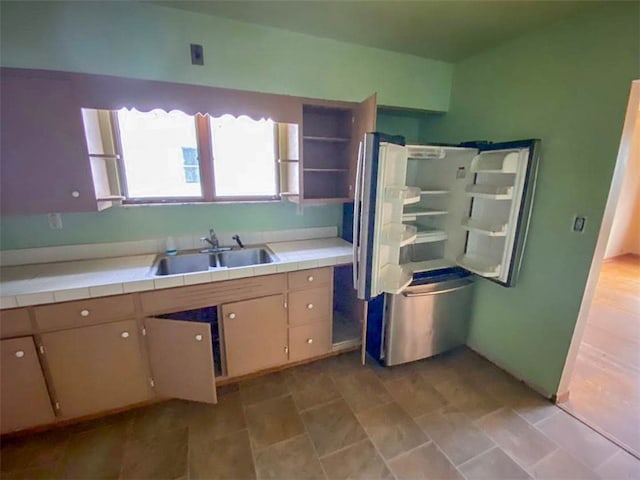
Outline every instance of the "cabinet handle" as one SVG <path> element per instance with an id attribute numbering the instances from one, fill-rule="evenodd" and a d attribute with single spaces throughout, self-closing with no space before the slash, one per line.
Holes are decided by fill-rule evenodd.
<path id="1" fill-rule="evenodd" d="M 313 339 L 312 338 L 308 338 L 306 342 L 308 343 L 306 344 L 311 344 L 313 343 Z"/>
<path id="2" fill-rule="evenodd" d="M 19 350 L 15 352 L 15 356 L 18 358 L 23 358 L 25 354 L 24 351 L 20 350 Z"/>
<path id="3" fill-rule="evenodd" d="M 121 334 L 121 337 L 125 339 L 129 337 L 130 336 L 129 332 L 125 331 L 124 330 Z"/>
<path id="4" fill-rule="evenodd" d="M 80 315 L 83 317 L 88 317 L 90 314 L 89 310 L 85 309 L 83 309 L 82 311 L 81 309 Z"/>
<path id="5" fill-rule="evenodd" d="M 289 352 L 289 350 L 288 346 L 285 346 L 284 348 L 284 352 L 287 353 Z"/>
<path id="6" fill-rule="evenodd" d="M 307 304 L 307 309 L 311 310 L 312 308 L 313 310 L 314 306 L 312 303 L 308 303 L 310 304 Z"/>
<path id="7" fill-rule="evenodd" d="M 71 194 L 73 198 L 79 198 L 80 195 L 79 191 L 72 191 L 72 193 Z"/>
<path id="8" fill-rule="evenodd" d="M 236 317 L 236 314 L 234 313 L 229 313 L 228 318 L 233 319 L 237 318 Z"/>
<path id="9" fill-rule="evenodd" d="M 201 334 L 196 334 L 195 336 L 195 340 L 198 341 L 202 341 L 203 337 Z"/>
<path id="10" fill-rule="evenodd" d="M 310 276 L 309 275 L 307 279 L 309 282 L 313 282 L 314 281 L 314 277 L 311 275 Z"/>

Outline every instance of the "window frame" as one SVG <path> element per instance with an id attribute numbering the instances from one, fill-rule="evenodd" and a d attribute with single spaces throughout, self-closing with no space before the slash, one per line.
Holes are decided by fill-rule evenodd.
<path id="1" fill-rule="evenodd" d="M 129 192 L 124 161 L 121 132 L 118 118 L 117 111 L 110 111 L 114 143 L 118 160 L 118 174 L 124 198 L 122 204 L 127 205 L 164 204 L 235 203 L 260 202 L 282 202 L 278 157 L 277 123 L 274 123 L 274 167 L 273 172 L 276 183 L 277 195 L 235 196 L 217 196 L 215 189 L 215 161 L 212 145 L 213 140 L 210 128 L 210 115 L 197 113 L 194 117 L 198 162 L 200 173 L 200 183 L 202 195 L 197 197 L 131 197 Z"/>

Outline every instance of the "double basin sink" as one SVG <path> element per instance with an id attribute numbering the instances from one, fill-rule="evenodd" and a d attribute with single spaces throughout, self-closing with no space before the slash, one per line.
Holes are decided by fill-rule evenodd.
<path id="1" fill-rule="evenodd" d="M 155 263 L 153 269 L 154 274 L 158 276 L 189 273 L 206 271 L 212 268 L 228 268 L 249 266 L 272 263 L 276 260 L 276 256 L 265 247 L 256 247 L 254 248 L 246 248 L 235 250 L 229 250 L 213 252 L 211 251 L 206 251 L 195 253 L 183 253 L 172 256 L 162 256 Z"/>

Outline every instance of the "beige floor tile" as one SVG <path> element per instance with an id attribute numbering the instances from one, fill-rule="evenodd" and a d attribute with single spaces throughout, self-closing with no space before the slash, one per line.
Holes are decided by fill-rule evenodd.
<path id="1" fill-rule="evenodd" d="M 433 442 L 431 442 L 404 454 L 400 455 L 389 462 L 389 466 L 398 480 L 463 480 L 462 476 L 452 463 L 446 458 Z"/>
<path id="2" fill-rule="evenodd" d="M 395 403 L 391 403 L 370 409 L 357 416 L 368 435 L 384 458 L 389 459 L 414 448 L 430 440 L 409 415 Z"/>
<path id="3" fill-rule="evenodd" d="M 584 463 L 591 468 L 595 469 L 611 457 L 618 451 L 618 447 L 579 421 L 564 412 L 560 412 L 540 422 L 535 426 L 555 442 Z"/>
<path id="4" fill-rule="evenodd" d="M 495 448 L 473 459 L 458 467 L 467 480 L 509 480 L 526 479 L 531 478 L 528 473 L 515 463 L 508 455 L 498 448 Z"/>
<path id="5" fill-rule="evenodd" d="M 69 439 L 69 435 L 66 431 L 62 430 L 27 436 L 22 438 L 18 438 L 7 440 L 2 439 L 0 454 L 0 465 L 3 479 L 7 472 L 29 469 L 33 469 L 41 467 L 45 471 L 48 469 L 53 470 L 57 467 L 64 454 Z"/>
<path id="6" fill-rule="evenodd" d="M 167 479 L 178 479 L 187 475 L 188 428 L 170 430 L 158 430 L 152 435 L 139 436 L 135 434 L 129 435 L 125 444 L 120 479 L 154 479 L 158 478 Z"/>
<path id="7" fill-rule="evenodd" d="M 387 382 L 386 387 L 393 399 L 413 417 L 417 417 L 433 411 L 445 405 L 446 401 L 429 383 L 425 378 L 417 374 L 413 374 L 388 383 Z"/>
<path id="8" fill-rule="evenodd" d="M 486 393 L 476 388 L 468 381 L 463 378 L 454 377 L 449 380 L 440 383 L 434 386 L 434 387 L 448 403 L 454 405 L 461 411 L 471 418 L 476 419 L 501 408 L 502 404 Z"/>
<path id="9" fill-rule="evenodd" d="M 604 479 L 609 480 L 617 479 L 618 480 L 636 480 L 640 478 L 640 460 L 623 450 L 619 450 L 616 454 L 597 468 L 596 472 Z"/>
<path id="10" fill-rule="evenodd" d="M 335 356 L 318 362 L 319 366 L 335 380 L 343 376 L 352 374 L 363 370 L 363 366 L 361 362 L 361 355 L 360 350 L 358 350 Z"/>
<path id="11" fill-rule="evenodd" d="M 303 420 L 307 430 L 319 456 L 321 457 L 366 438 L 366 434 L 349 407 L 344 400 L 340 399 L 335 401 L 306 411 L 301 414 Z"/>
<path id="12" fill-rule="evenodd" d="M 41 467 L 36 467 L 2 473 L 2 480 L 60 480 L 60 475 L 55 466 L 39 466 Z"/>
<path id="13" fill-rule="evenodd" d="M 208 404 L 193 402 L 188 410 L 188 416 L 187 420 L 189 427 L 190 436 L 206 436 L 212 439 L 221 437 L 247 428 L 239 393 L 236 392 L 227 394 L 220 398 L 217 404 Z"/>
<path id="14" fill-rule="evenodd" d="M 388 403 L 391 399 L 383 384 L 375 374 L 374 372 L 368 369 L 361 369 L 360 371 L 348 375 L 344 375 L 335 379 L 337 389 L 342 395 L 352 409 L 357 413 L 376 406 Z"/>
<path id="15" fill-rule="evenodd" d="M 271 479 L 275 480 L 290 479 L 324 479 L 324 475 L 323 471 L 312 444 L 308 436 L 304 434 L 266 448 L 257 453 L 255 459 L 256 470 L 258 479 Z"/>
<path id="16" fill-rule="evenodd" d="M 210 480 L 225 479 L 234 480 L 255 479 L 255 472 L 248 433 L 244 430 L 216 439 L 209 439 L 197 442 L 190 442 L 189 449 L 189 478 L 193 480 L 204 479 Z"/>
<path id="17" fill-rule="evenodd" d="M 291 390 L 293 398 L 297 407 L 300 411 L 305 410 L 341 397 L 333 380 L 329 375 L 322 373 L 316 373 L 312 374 L 299 372 L 294 372 L 291 384 Z"/>
<path id="18" fill-rule="evenodd" d="M 416 418 L 416 422 L 426 433 L 454 463 L 458 465 L 488 450 L 494 446 L 494 442 L 472 423 L 470 419 L 453 407 L 444 407 L 440 411 Z"/>
<path id="19" fill-rule="evenodd" d="M 131 430 L 141 435 L 152 434 L 159 430 L 167 430 L 182 429 L 188 426 L 188 412 L 191 407 L 192 402 L 181 400 L 171 400 L 150 406 L 139 410 L 132 420 Z"/>
<path id="20" fill-rule="evenodd" d="M 262 448 L 304 433 L 304 427 L 291 396 L 288 395 L 284 397 L 279 397 L 268 400 L 245 407 L 245 416 L 252 443 L 255 448 Z"/>
<path id="21" fill-rule="evenodd" d="M 539 461 L 557 449 L 556 445 L 548 438 L 511 410 L 504 409 L 486 416 L 475 423 L 488 435 L 507 453 L 525 467 L 532 465 Z"/>
<path id="22" fill-rule="evenodd" d="M 535 479 L 546 480 L 556 480 L 560 479 L 569 480 L 589 480 L 599 478 L 596 474 L 585 465 L 563 449 L 559 449 L 545 458 L 529 469 Z"/>
<path id="23" fill-rule="evenodd" d="M 437 356 L 415 362 L 415 371 L 421 375 L 430 385 L 434 386 L 440 383 L 459 377 L 459 372 L 448 365 L 445 361 L 442 356 Z"/>
<path id="24" fill-rule="evenodd" d="M 291 379 L 291 374 L 287 371 L 282 372 L 277 372 L 239 383 L 240 396 L 243 404 L 248 405 L 273 398 L 283 396 L 291 392 L 289 388 Z"/>
<path id="25" fill-rule="evenodd" d="M 114 426 L 108 426 L 72 435 L 60 465 L 60 478 L 69 479 L 81 479 L 98 478 L 105 479 L 118 478 L 120 473 L 127 430 L 122 424 Z"/>
<path id="26" fill-rule="evenodd" d="M 353 480 L 379 480 L 392 479 L 393 476 L 369 440 L 365 440 L 321 459 L 322 464 L 329 480 L 342 480 L 346 479 Z"/>

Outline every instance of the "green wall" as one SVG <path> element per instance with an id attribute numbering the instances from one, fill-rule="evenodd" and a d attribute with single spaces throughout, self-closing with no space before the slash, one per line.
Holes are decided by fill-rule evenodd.
<path id="1" fill-rule="evenodd" d="M 556 392 L 576 320 L 594 249 L 615 163 L 631 81 L 640 77 L 640 14 L 638 2 L 604 7 L 554 25 L 463 61 L 455 66 L 451 112 L 422 123 L 422 136 L 433 141 L 458 141 L 478 139 L 505 140 L 536 137 L 542 139 L 543 149 L 532 219 L 519 282 L 515 288 L 506 289 L 487 281 L 478 281 L 469 342 L 471 346 L 530 383 L 551 394 Z M 584 234 L 571 233 L 570 228 L 573 214 L 587 215 L 587 228 Z"/>
<path id="2" fill-rule="evenodd" d="M 453 66 L 448 63 L 411 56 L 148 4 L 121 2 L 100 3 L 96 2 L 3 2 L 1 6 L 0 61 L 2 66 L 73 71 L 172 81 L 341 100 L 358 101 L 377 91 L 380 104 L 440 111 L 448 109 Z M 63 230 L 49 230 L 46 216 L 19 216 L 0 219 L 0 249 L 8 249 L 55 245 L 106 242 L 205 231 L 213 224 L 221 231 L 238 230 L 269 230 L 316 226 L 341 225 L 341 206 L 306 207 L 301 216 L 291 204 L 140 207 L 111 209 L 100 213 L 63 215 Z M 205 67 L 191 66 L 189 55 L 189 43 L 202 43 L 205 51 Z"/>

